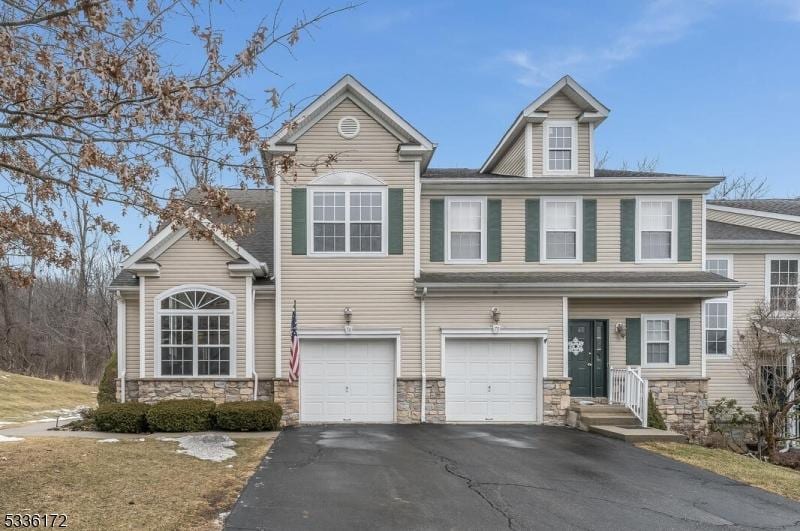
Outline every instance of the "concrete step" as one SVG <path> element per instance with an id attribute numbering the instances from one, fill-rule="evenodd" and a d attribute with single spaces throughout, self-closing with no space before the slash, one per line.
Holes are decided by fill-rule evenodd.
<path id="1" fill-rule="evenodd" d="M 627 414 L 623 413 L 582 413 L 580 416 L 580 421 L 591 426 L 600 425 L 623 426 L 640 426 L 641 422 L 636 416 L 631 413 Z"/>
<path id="2" fill-rule="evenodd" d="M 612 426 L 590 426 L 588 431 L 594 433 L 608 437 L 622 440 L 633 443 L 638 442 L 656 441 L 667 442 L 687 442 L 687 436 L 675 432 L 653 429 L 655 428 Z"/>
<path id="3" fill-rule="evenodd" d="M 620 405 L 614 405 L 600 404 L 586 405 L 574 404 L 569 407 L 570 410 L 578 412 L 582 414 L 585 413 L 595 412 L 600 413 L 630 413 L 630 411 L 627 407 Z"/>

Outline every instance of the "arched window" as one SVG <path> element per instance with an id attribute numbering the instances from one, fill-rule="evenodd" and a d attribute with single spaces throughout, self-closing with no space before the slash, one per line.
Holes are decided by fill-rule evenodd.
<path id="1" fill-rule="evenodd" d="M 160 297 L 157 304 L 158 312 L 159 355 L 158 362 L 161 376 L 199 377 L 210 376 L 230 376 L 232 372 L 232 350 L 235 343 L 233 330 L 234 305 L 231 297 L 218 290 L 195 288 L 188 288 L 184 290 L 172 291 Z"/>

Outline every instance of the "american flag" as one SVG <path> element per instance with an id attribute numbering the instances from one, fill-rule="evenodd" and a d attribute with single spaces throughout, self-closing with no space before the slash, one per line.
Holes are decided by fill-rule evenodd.
<path id="1" fill-rule="evenodd" d="M 297 329 L 296 301 L 294 301 L 291 323 L 291 352 L 289 368 L 289 374 L 288 378 L 290 383 L 297 382 L 299 378 L 299 341 Z"/>

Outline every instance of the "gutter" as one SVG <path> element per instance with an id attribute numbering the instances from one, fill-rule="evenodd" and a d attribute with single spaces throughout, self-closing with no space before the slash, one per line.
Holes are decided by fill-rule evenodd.
<path id="1" fill-rule="evenodd" d="M 427 287 L 423 287 L 420 299 L 420 324 L 421 328 L 420 333 L 420 339 L 421 343 L 420 347 L 421 359 L 421 410 L 420 423 L 426 423 L 426 386 L 427 382 L 426 365 L 426 323 L 425 302 L 425 298 L 427 294 Z"/>
<path id="2" fill-rule="evenodd" d="M 565 290 L 599 290 L 606 289 L 625 292 L 640 292 L 644 290 L 660 291 L 681 289 L 704 290 L 718 290 L 729 291 L 747 286 L 742 282 L 736 282 L 712 283 L 708 282 L 696 283 L 567 283 L 562 284 L 521 282 L 417 282 L 417 289 L 472 289 L 505 291 L 526 290 L 534 290 L 559 293 Z"/>

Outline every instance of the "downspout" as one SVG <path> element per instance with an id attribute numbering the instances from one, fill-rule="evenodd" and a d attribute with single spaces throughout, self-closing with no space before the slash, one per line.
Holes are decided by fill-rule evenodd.
<path id="1" fill-rule="evenodd" d="M 420 418 L 422 423 L 426 423 L 426 385 L 427 381 L 426 366 L 426 325 L 425 302 L 425 298 L 427 294 L 427 287 L 424 287 L 421 294 L 420 301 L 420 324 L 421 328 L 420 333 L 421 373 L 421 414 Z"/>
<path id="2" fill-rule="evenodd" d="M 258 399 L 258 385 L 259 381 L 257 372 L 254 370 L 252 370 L 253 377 L 254 381 L 254 385 L 253 398 L 254 401 Z"/>

